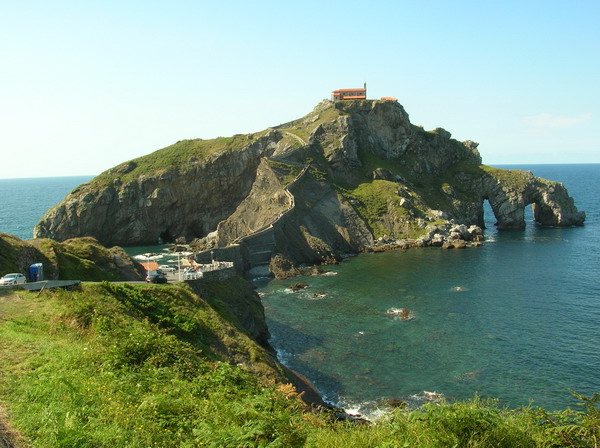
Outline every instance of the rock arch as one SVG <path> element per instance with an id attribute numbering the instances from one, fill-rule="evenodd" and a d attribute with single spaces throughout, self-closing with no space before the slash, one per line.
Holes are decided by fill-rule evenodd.
<path id="1" fill-rule="evenodd" d="M 583 225 L 585 218 L 585 212 L 577 210 L 572 199 L 563 184 L 536 177 L 528 172 L 520 172 L 520 178 L 507 178 L 501 179 L 489 174 L 482 178 L 482 202 L 488 200 L 496 218 L 499 229 L 523 229 L 525 225 L 525 206 L 532 205 L 534 220 L 541 225 L 548 227 L 579 226 Z"/>

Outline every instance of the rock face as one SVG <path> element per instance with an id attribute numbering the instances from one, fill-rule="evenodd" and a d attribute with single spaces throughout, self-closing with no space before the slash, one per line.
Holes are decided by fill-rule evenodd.
<path id="1" fill-rule="evenodd" d="M 105 245 L 131 245 L 156 244 L 159 239 L 168 240 L 178 237 L 189 239 L 201 237 L 214 230 L 220 221 L 230 215 L 252 187 L 261 158 L 272 154 L 283 140 L 283 135 L 275 130 L 254 138 L 247 138 L 247 144 L 240 150 L 234 150 L 228 147 L 203 156 L 203 147 L 176 164 L 169 165 L 169 154 L 183 150 L 187 141 L 151 154 L 156 157 L 158 166 L 147 169 L 140 160 L 127 162 L 102 174 L 90 182 L 79 187 L 71 193 L 58 205 L 47 213 L 34 229 L 34 238 L 52 235 L 53 239 L 62 240 L 75 236 L 93 236 Z"/>
<path id="2" fill-rule="evenodd" d="M 493 175 L 483 176 L 482 181 L 482 192 L 483 198 L 489 200 L 497 220 L 499 229 L 521 229 L 525 227 L 524 210 L 526 206 L 532 204 L 534 220 L 540 224 L 547 227 L 568 226 L 578 226 L 583 225 L 585 218 L 585 212 L 579 212 L 563 184 L 535 177 L 532 173 L 519 172 L 520 181 L 515 184 L 505 183 Z"/>
<path id="3" fill-rule="evenodd" d="M 213 249 L 219 255 L 240 261 L 245 270 L 257 266 L 267 266 L 276 255 L 292 263 L 334 263 L 344 253 L 364 251 L 383 246 L 428 245 L 458 247 L 479 242 L 483 225 L 483 201 L 489 201 L 501 229 L 524 228 L 524 207 L 532 204 L 535 221 L 542 226 L 570 226 L 583 224 L 586 215 L 578 210 L 562 184 L 538 178 L 527 172 L 498 169 L 482 165 L 476 142 L 453 140 L 449 131 L 439 128 L 429 132 L 411 124 L 404 108 L 396 102 L 363 100 L 335 102 L 324 101 L 305 117 L 256 134 L 209 140 L 187 140 L 115 167 L 75 190 L 41 220 L 34 230 L 35 237 L 46 236 L 61 240 L 75 236 L 91 235 L 104 244 L 136 245 L 156 243 L 158 239 L 182 241 L 196 239 L 197 249 Z M 280 262 L 271 264 L 277 270 Z"/>

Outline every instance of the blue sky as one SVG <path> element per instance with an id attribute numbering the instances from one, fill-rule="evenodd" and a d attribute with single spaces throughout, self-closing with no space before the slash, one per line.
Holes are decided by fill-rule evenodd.
<path id="1" fill-rule="evenodd" d="M 0 178 L 97 174 L 115 165 L 187 138 L 207 138 L 253 132 L 305 115 L 334 89 L 360 86 L 367 81 L 369 97 L 395 96 L 408 112 L 412 123 L 431 129 L 443 126 L 459 140 L 476 140 L 485 163 L 600 163 L 600 25 L 600 2 L 594 1 L 434 1 L 414 2 L 392 1 L 305 1 L 301 3 L 276 2 L 198 1 L 36 1 L 0 2 Z"/>

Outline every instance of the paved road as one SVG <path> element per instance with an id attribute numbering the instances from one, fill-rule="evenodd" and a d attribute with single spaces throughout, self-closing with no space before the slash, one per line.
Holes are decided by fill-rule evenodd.
<path id="1" fill-rule="evenodd" d="M 82 282 L 79 280 L 50 280 L 46 281 L 34 282 L 8 286 L 0 286 L 0 289 L 4 288 L 7 289 L 24 289 L 32 291 L 38 291 L 44 289 L 54 288 L 59 287 L 66 287 L 76 285 Z"/>

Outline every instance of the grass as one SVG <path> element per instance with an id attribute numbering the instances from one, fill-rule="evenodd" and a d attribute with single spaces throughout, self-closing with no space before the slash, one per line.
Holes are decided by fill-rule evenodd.
<path id="1" fill-rule="evenodd" d="M 310 134 L 307 129 L 303 128 L 295 128 L 293 127 L 289 128 L 285 128 L 280 130 L 295 135 L 301 139 L 306 142 L 310 136 Z M 292 143 L 297 143 L 297 147 L 301 146 L 299 142 L 296 139 L 292 138 Z"/>
<path id="2" fill-rule="evenodd" d="M 254 134 L 238 135 L 207 140 L 195 139 L 181 140 L 174 144 L 138 158 L 123 163 L 109 170 L 102 173 L 87 184 L 82 188 L 86 188 L 109 184 L 117 179 L 125 183 L 144 175 L 155 175 L 198 163 L 212 154 L 224 151 L 237 151 L 255 142 L 269 131 L 263 131 Z M 330 107 L 320 112 L 317 119 L 306 127 L 301 124 L 305 119 L 309 118 L 311 114 L 300 120 L 296 120 L 292 126 L 281 130 L 295 135 L 306 141 L 319 124 L 332 121 L 342 113 L 333 107 Z M 289 136 L 284 136 L 292 148 L 301 146 L 300 142 Z"/>
<path id="3" fill-rule="evenodd" d="M 19 257 L 22 251 L 26 250 L 28 244 L 24 241 L 12 235 L 4 233 L 0 233 L 0 276 L 6 273 L 15 272 L 20 272 L 22 268 L 19 264 Z"/>
<path id="4" fill-rule="evenodd" d="M 75 279 L 86 281 L 111 281 L 126 280 L 124 273 L 115 263 L 113 254 L 106 248 L 101 245 L 94 238 L 73 238 L 60 243 L 50 239 L 37 239 L 25 241 L 8 234 L 0 234 L 0 274 L 11 272 L 20 272 L 28 276 L 27 270 L 29 263 L 40 262 L 44 265 L 44 278 Z"/>
<path id="5" fill-rule="evenodd" d="M 274 381 L 279 373 L 273 369 L 271 380 L 257 377 L 245 370 L 225 362 L 234 350 L 239 358 L 244 349 L 240 341 L 248 338 L 240 333 L 203 300 L 185 287 L 139 286 L 105 284 L 85 285 L 80 292 L 51 292 L 40 295 L 25 293 L 0 295 L 1 315 L 10 314 L 10 319 L 0 321 L 0 391 L 14 424 L 29 440 L 32 446 L 90 446 L 263 446 L 276 440 L 283 446 L 294 440 L 298 431 L 294 422 L 302 419 L 302 404 L 288 393 L 280 392 Z"/>
<path id="6" fill-rule="evenodd" d="M 482 171 L 502 182 L 504 188 L 514 189 L 515 190 L 522 190 L 532 177 L 531 173 L 521 170 L 512 170 L 496 168 L 484 165 L 479 166 Z"/>
<path id="7" fill-rule="evenodd" d="M 380 168 L 386 169 L 395 174 L 399 174 L 405 176 L 408 174 L 405 166 L 401 163 L 400 159 L 383 159 L 370 152 L 362 150 L 358 150 L 358 156 L 363 167 L 364 175 L 369 176 L 375 169 Z"/>
<path id="8" fill-rule="evenodd" d="M 346 114 L 332 105 L 322 110 L 315 117 L 315 113 L 311 113 L 301 119 L 294 121 L 289 128 L 280 129 L 298 136 L 306 142 L 317 127 L 322 124 L 333 122 L 340 116 Z"/>
<path id="9" fill-rule="evenodd" d="M 559 430 L 544 417 L 545 411 L 540 409 L 526 408 L 515 410 L 500 408 L 491 400 L 484 401 L 476 397 L 471 400 L 450 404 L 430 404 L 412 412 L 398 410 L 389 415 L 376 425 L 372 426 L 339 423 L 320 429 L 309 437 L 307 446 L 363 448 L 376 447 L 521 447 L 594 447 L 598 436 L 597 421 L 588 427 L 588 422 L 584 423 L 585 414 L 555 413 L 551 419 L 556 418 L 566 426 Z M 598 419 L 597 412 L 592 410 L 588 416 L 594 415 L 594 419 Z"/>
<path id="10" fill-rule="evenodd" d="M 341 194 L 350 200 L 358 214 L 363 218 L 376 238 L 386 235 L 393 236 L 397 238 L 416 238 L 423 233 L 423 229 L 419 228 L 410 218 L 417 208 L 406 203 L 401 205 L 403 198 L 397 194 L 400 188 L 397 183 L 383 180 L 374 180 L 370 182 L 361 183 L 354 189 L 337 189 Z"/>
<path id="11" fill-rule="evenodd" d="M 600 395 L 579 398 L 583 409 L 548 413 L 542 409 L 526 408 L 513 410 L 497 407 L 497 403 L 476 398 L 464 402 L 431 404 L 412 411 L 398 408 L 373 424 L 358 424 L 334 420 L 328 412 L 312 413 L 299 401 L 291 386 L 275 383 L 280 374 L 274 369 L 271 376 L 256 376 L 239 366 L 239 359 L 228 359 L 232 352 L 244 352 L 245 333 L 239 331 L 229 301 L 242 307 L 248 286 L 238 279 L 231 285 L 224 283 L 210 285 L 198 295 L 185 286 L 95 284 L 82 286 L 80 292 L 50 291 L 42 293 L 0 291 L 0 394 L 13 426 L 20 431 L 32 447 L 197 447 L 414 447 L 597 447 L 600 439 Z"/>
<path id="12" fill-rule="evenodd" d="M 298 165 L 277 161 L 272 159 L 268 159 L 268 163 L 270 167 L 274 170 L 280 179 L 283 185 L 287 185 L 291 183 L 298 176 L 302 169 L 302 167 Z"/>
<path id="13" fill-rule="evenodd" d="M 101 174 L 92 180 L 91 184 L 107 184 L 118 178 L 124 183 L 143 175 L 156 174 L 188 165 L 192 165 L 201 161 L 212 154 L 223 151 L 234 151 L 239 150 L 255 142 L 261 137 L 265 135 L 267 131 L 254 134 L 238 135 L 230 137 L 220 137 L 208 140 L 196 139 L 184 140 L 146 155 L 121 164 Z"/>
<path id="14" fill-rule="evenodd" d="M 94 238 L 75 238 L 61 243 L 48 239 L 34 240 L 35 245 L 50 261 L 54 265 L 58 267 L 58 277 L 61 279 L 81 279 L 87 281 L 101 281 L 105 280 L 112 281 L 124 280 L 123 276 L 116 272 L 115 266 L 113 266 L 113 270 L 104 268 L 112 263 L 113 258 L 109 250 L 102 246 Z"/>

